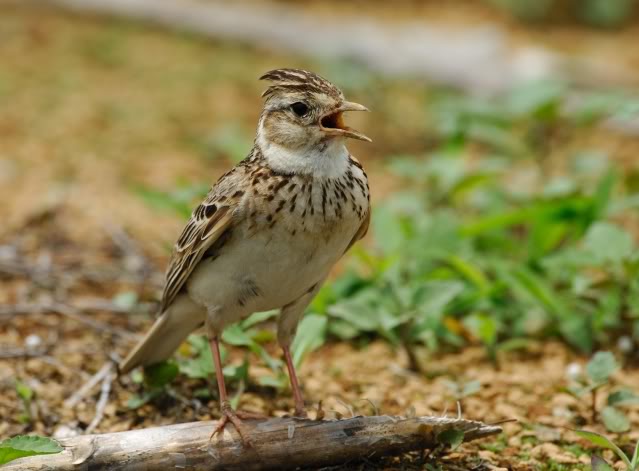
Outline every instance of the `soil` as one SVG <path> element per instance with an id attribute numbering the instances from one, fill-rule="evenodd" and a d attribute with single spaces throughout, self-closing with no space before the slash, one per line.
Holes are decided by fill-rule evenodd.
<path id="1" fill-rule="evenodd" d="M 204 41 L 185 35 L 173 35 L 131 24 L 7 6 L 0 20 L 0 202 L 0 317 L 0 438 L 29 432 L 58 437 L 83 432 L 95 417 L 100 385 L 73 408 L 64 403 L 111 357 L 122 357 L 151 322 L 159 299 L 169 248 L 184 223 L 182 215 L 150 208 L 136 190 L 143 186 L 168 191 L 178 184 L 212 183 L 235 159 L 227 147 L 214 146 L 215 130 L 238 126 L 242 135 L 251 136 L 260 109 L 258 73 L 285 63 L 313 67 L 314 62 L 228 44 Z M 465 417 L 492 423 L 510 419 L 501 436 L 465 445 L 437 460 L 446 469 L 588 469 L 591 448 L 569 429 L 584 427 L 605 433 L 594 419 L 589 397 L 577 398 L 567 392 L 568 374 L 588 361 L 559 343 L 531 343 L 518 352 L 501 353 L 496 367 L 479 346 L 435 354 L 420 350 L 422 373 L 409 372 L 405 353 L 378 339 L 355 344 L 330 342 L 308 356 L 300 372 L 308 405 L 322 401 L 328 416 L 379 413 L 421 415 L 455 413 L 458 398 Z M 358 102 L 377 102 L 380 118 L 363 117 L 353 125 L 372 130 L 380 143 L 373 147 L 354 145 L 354 154 L 363 155 L 378 200 L 398 186 L 382 165 L 387 155 L 421 152 L 434 144 L 418 122 L 426 121 L 422 103 L 428 93 L 421 84 L 406 80 L 370 85 L 384 87 L 384 99 L 371 94 L 351 97 Z M 107 405 L 94 433 L 219 417 L 217 401 L 195 394 L 208 384 L 194 380 L 172 385 L 172 393 L 134 410 L 126 404 L 142 387 L 129 376 L 114 382 Z M 636 142 L 595 130 L 573 137 L 555 152 L 561 155 L 584 146 L 607 149 L 630 165 L 636 165 Z M 240 398 L 240 408 L 276 416 L 291 412 L 293 404 L 290 392 L 279 393 L 251 382 Z M 419 456 L 406 455 L 348 469 L 427 469 Z M 630 364 L 616 374 L 611 384 L 639 391 L 639 372 Z M 614 437 L 626 448 L 639 439 L 639 409 L 629 411 L 633 431 Z M 121 293 L 135 293 L 141 303 L 133 314 L 114 301 Z M 16 379 L 27 385 L 35 395 L 28 406 L 16 395 Z M 471 381 L 480 381 L 479 390 L 460 399 L 454 388 Z M 258 358 L 251 357 L 250 377 L 255 380 L 266 370 Z M 231 349 L 230 364 L 242 362 L 244 352 Z M 602 410 L 609 387 L 598 394 L 596 410 Z M 393 124 L 399 116 L 405 125 L 399 134 Z M 280 356 L 273 344 L 268 351 Z"/>

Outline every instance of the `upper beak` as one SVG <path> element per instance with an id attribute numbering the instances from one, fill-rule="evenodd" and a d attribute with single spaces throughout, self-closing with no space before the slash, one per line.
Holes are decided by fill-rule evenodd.
<path id="1" fill-rule="evenodd" d="M 369 111 L 366 107 L 360 104 L 352 102 L 344 102 L 337 108 L 322 116 L 320 120 L 320 127 L 326 134 L 340 136 L 348 137 L 368 142 L 372 142 L 372 140 L 365 135 L 345 125 L 343 121 L 342 113 L 348 111 Z"/>

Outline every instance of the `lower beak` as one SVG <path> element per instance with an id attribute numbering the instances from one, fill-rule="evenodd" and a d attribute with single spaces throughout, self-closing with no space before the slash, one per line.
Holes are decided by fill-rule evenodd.
<path id="1" fill-rule="evenodd" d="M 326 134 L 330 135 L 347 137 L 368 142 L 372 142 L 372 140 L 365 135 L 345 125 L 343 119 L 343 112 L 350 111 L 369 111 L 366 107 L 360 104 L 352 102 L 343 102 L 338 108 L 322 116 L 320 120 L 320 127 Z"/>

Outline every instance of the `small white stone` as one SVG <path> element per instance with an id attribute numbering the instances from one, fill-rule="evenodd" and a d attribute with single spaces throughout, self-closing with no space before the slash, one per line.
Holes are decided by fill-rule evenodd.
<path id="1" fill-rule="evenodd" d="M 618 339 L 618 340 L 617 344 L 618 348 L 622 353 L 626 354 L 630 353 L 634 351 L 634 343 L 631 337 L 627 336 L 623 336 Z"/>
<path id="2" fill-rule="evenodd" d="M 566 373 L 567 378 L 574 381 L 578 379 L 582 374 L 582 366 L 578 363 L 575 362 L 568 364 L 566 368 Z"/>
<path id="3" fill-rule="evenodd" d="M 57 439 L 61 439 L 73 437 L 80 435 L 80 431 L 76 428 L 65 425 L 60 425 L 54 430 L 53 434 L 53 438 Z"/>
<path id="4" fill-rule="evenodd" d="M 39 336 L 34 334 L 30 334 L 25 338 L 24 342 L 25 346 L 29 349 L 34 349 L 41 345 L 42 344 L 42 340 Z"/>

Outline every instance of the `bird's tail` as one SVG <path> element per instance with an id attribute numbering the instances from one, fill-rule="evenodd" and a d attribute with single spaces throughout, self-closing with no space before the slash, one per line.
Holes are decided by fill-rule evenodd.
<path id="1" fill-rule="evenodd" d="M 202 325 L 204 321 L 204 311 L 184 296 L 177 298 L 168 309 L 159 317 L 145 336 L 118 366 L 119 373 L 124 374 L 139 366 L 148 366 L 168 359 L 190 333 Z"/>

